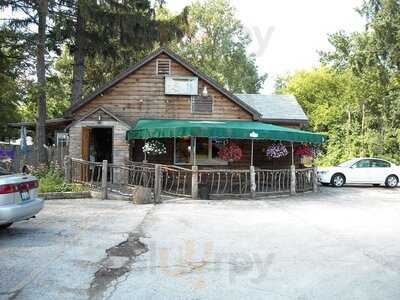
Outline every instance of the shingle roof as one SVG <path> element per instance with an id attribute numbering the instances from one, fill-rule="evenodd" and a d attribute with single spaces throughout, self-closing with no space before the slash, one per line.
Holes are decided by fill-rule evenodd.
<path id="1" fill-rule="evenodd" d="M 302 108 L 295 97 L 292 95 L 273 95 L 251 94 L 237 94 L 236 96 L 254 109 L 258 111 L 261 115 L 262 120 L 269 121 L 283 121 L 304 123 L 308 123 L 308 118 L 305 114 Z"/>

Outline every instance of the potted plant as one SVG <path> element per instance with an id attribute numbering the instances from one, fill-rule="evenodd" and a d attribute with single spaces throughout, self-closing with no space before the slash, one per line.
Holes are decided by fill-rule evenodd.
<path id="1" fill-rule="evenodd" d="M 265 150 L 265 153 L 268 158 L 279 158 L 284 157 L 288 155 L 288 151 L 286 147 L 286 146 L 281 143 L 274 143 Z"/>
<path id="2" fill-rule="evenodd" d="M 218 155 L 221 159 L 226 161 L 231 162 L 236 161 L 241 159 L 243 155 L 241 148 L 236 144 L 232 142 L 229 142 L 219 150 Z"/>
<path id="3" fill-rule="evenodd" d="M 160 155 L 165 154 L 167 153 L 166 146 L 161 142 L 157 140 L 148 140 L 150 141 L 146 141 L 145 145 L 142 148 L 143 154 L 144 152 L 146 156 L 156 156 Z M 144 162 L 147 162 L 146 158 Z"/>

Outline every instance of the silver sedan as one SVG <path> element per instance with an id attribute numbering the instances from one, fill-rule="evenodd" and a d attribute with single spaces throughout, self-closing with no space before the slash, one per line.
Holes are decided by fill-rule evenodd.
<path id="1" fill-rule="evenodd" d="M 24 174 L 11 174 L 5 175 L 6 172 L 1 168 L 0 170 L 0 230 L 8 227 L 15 222 L 29 219 L 36 216 L 43 207 L 43 200 L 38 197 L 38 181 L 36 177 Z"/>

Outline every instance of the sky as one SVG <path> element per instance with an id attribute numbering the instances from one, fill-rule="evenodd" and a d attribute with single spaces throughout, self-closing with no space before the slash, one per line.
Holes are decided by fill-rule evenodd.
<path id="1" fill-rule="evenodd" d="M 231 0 L 232 5 L 236 8 L 238 18 L 241 20 L 253 41 L 249 48 L 249 52 L 256 54 L 256 60 L 260 73 L 268 73 L 268 78 L 261 93 L 273 93 L 275 80 L 280 75 L 293 72 L 297 70 L 311 68 L 318 65 L 319 59 L 318 51 L 332 49 L 328 41 L 328 34 L 343 30 L 350 32 L 362 30 L 364 26 L 364 21 L 354 9 L 361 5 L 363 0 L 240 0 Z M 175 11 L 179 11 L 186 5 L 190 4 L 191 0 L 166 0 L 167 7 Z"/>

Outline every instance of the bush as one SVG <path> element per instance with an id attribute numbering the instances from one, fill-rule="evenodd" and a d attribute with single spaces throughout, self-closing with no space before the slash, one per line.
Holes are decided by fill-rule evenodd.
<path id="1" fill-rule="evenodd" d="M 32 171 L 32 175 L 36 176 L 39 180 L 39 192 L 43 193 L 50 192 L 81 192 L 86 190 L 84 186 L 80 184 L 70 183 L 66 182 L 64 176 L 63 171 L 53 164 L 49 166 L 40 166 Z"/>

